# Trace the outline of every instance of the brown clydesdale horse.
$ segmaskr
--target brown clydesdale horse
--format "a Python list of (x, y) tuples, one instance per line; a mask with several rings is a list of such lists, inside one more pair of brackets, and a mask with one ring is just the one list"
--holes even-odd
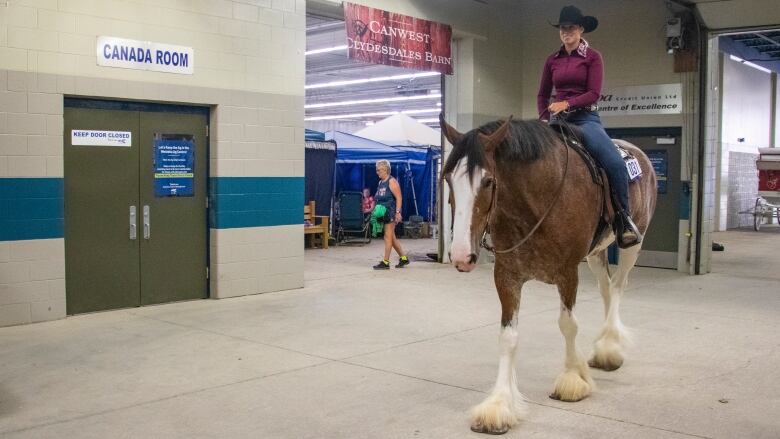
[[(556, 379), (550, 397), (565, 401), (578, 401), (588, 396), (594, 385), (587, 366), (613, 371), (623, 364), (623, 349), (629, 338), (619, 316), (619, 302), (627, 283), (628, 274), (636, 261), (641, 245), (620, 250), (618, 270), (609, 274), (606, 249), (616, 239), (610, 227), (597, 237), (605, 194), (603, 188), (594, 183), (584, 160), (562, 142), (557, 133), (545, 123), (538, 121), (512, 121), (511, 117), (505, 122), (495, 121), (464, 134), (458, 132), (442, 120), (442, 131), (454, 147), (442, 171), (450, 189), (450, 202), (453, 214), (453, 234), (450, 257), (458, 271), (469, 272), (475, 267), (481, 241), (488, 229), (495, 249), (494, 281), (502, 306), (499, 369), (495, 386), (490, 395), (472, 411), (472, 431), (502, 434), (521, 420), (524, 409), (523, 397), (517, 389), (514, 364), (517, 341), (517, 315), (523, 283), (533, 279), (557, 286), (560, 298), (559, 327), (565, 339), (566, 353), (564, 369)], [(593, 355), (587, 363), (574, 344), (578, 328), (573, 311), (576, 301), (578, 282), (578, 265), (584, 257), (596, 277), (605, 306), (605, 323), (595, 343)], [(638, 159), (643, 175), (630, 186), (631, 214), (642, 234), (646, 232), (655, 208), (656, 198), (656, 177), (651, 163), (645, 154), (633, 145), (618, 141)]]

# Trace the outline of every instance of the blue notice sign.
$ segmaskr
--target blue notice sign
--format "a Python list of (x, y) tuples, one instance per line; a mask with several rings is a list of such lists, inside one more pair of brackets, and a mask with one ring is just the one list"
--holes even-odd
[(155, 134), (154, 143), (154, 184), (156, 197), (194, 197), (194, 136), (188, 135)]
[(660, 194), (667, 194), (668, 162), (667, 150), (646, 150), (645, 152), (650, 160), (655, 171), (657, 180), (657, 192)]

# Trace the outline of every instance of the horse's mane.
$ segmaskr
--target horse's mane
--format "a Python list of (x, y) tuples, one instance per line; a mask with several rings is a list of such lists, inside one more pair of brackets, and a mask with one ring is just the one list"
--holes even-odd
[[(554, 144), (558, 141), (556, 133), (545, 123), (538, 120), (513, 120), (510, 125), (509, 131), (505, 139), (496, 149), (496, 162), (522, 162), (526, 163), (538, 160)], [(476, 167), (485, 167), (485, 161), (484, 150), (479, 138), (479, 133), (490, 135), (502, 125), (504, 121), (494, 121), (485, 124), (465, 134), (459, 144), (455, 145), (446, 162), (442, 172), (446, 174), (452, 172), (457, 164), (462, 158), (466, 157), (468, 174), (472, 177)]]

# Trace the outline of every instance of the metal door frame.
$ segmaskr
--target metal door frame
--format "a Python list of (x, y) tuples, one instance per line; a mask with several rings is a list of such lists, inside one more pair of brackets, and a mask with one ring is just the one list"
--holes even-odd
[[(210, 153), (211, 149), (210, 135), (211, 131), (210, 126), (211, 106), (201, 105), (189, 105), (149, 102), (116, 100), (90, 97), (77, 97), (65, 95), (64, 100), (64, 108), (130, 111), (135, 112), (166, 112), (182, 114), (202, 115), (206, 117), (206, 123), (208, 127), (206, 139), (206, 180), (206, 195), (208, 206), (205, 210), (206, 238), (206, 266), (210, 273), (211, 257), (210, 229), (209, 216), (212, 201), (208, 198), (211, 191)], [(210, 275), (206, 283), (206, 298), (211, 298)]]
[[(683, 126), (664, 126), (662, 127), (633, 127), (605, 128), (609, 136), (614, 139), (620, 139), (628, 137), (673, 137), (680, 140), (677, 144), (682, 149), (682, 140)], [(687, 219), (690, 220), (690, 206), (688, 209), (687, 215), (683, 210), (683, 203), (679, 203), (677, 222)], [(678, 236), (678, 243), (677, 248), (674, 253), (678, 254), (678, 264), (672, 269), (680, 270), (680, 266), (679, 261), (681, 249), (681, 243), (679, 233)], [(677, 177), (682, 187), (686, 186), (684, 181), (678, 173)], [(683, 151), (680, 151), (681, 162), (677, 165), (682, 168)], [(691, 188), (687, 188), (689, 196), (688, 205), (690, 204)], [(611, 252), (616, 253), (616, 246), (611, 249)], [(667, 270), (672, 268), (663, 268)], [(677, 195), (682, 197), (682, 194)]]

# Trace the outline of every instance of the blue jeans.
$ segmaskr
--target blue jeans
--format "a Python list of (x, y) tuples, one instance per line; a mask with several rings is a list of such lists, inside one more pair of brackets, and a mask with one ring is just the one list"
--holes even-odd
[(629, 178), (625, 163), (611, 139), (605, 131), (597, 111), (577, 111), (564, 116), (566, 121), (577, 126), (582, 130), (586, 149), (605, 170), (611, 187), (623, 209), (626, 213), (630, 213), (628, 195)]

